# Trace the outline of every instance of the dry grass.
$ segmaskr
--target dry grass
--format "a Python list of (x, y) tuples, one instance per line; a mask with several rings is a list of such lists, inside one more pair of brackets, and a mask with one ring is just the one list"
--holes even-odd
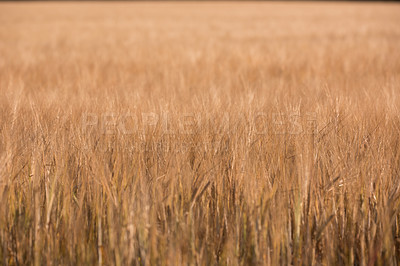
[(172, 265), (315, 264), (399, 265), (400, 256), (400, 4), (296, 3), (193, 3), (0, 3), (0, 213), (0, 257), (2, 265), (37, 264)]

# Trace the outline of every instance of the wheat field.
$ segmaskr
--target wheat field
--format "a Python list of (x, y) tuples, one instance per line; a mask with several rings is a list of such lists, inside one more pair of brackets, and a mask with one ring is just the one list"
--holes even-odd
[(0, 3), (0, 257), (2, 265), (390, 265), (400, 265), (400, 6), (396, 3), (218, 2), (119, 2), (56, 3)]

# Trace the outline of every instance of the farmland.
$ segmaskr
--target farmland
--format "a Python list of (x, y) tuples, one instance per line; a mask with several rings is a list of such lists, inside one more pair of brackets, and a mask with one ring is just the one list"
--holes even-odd
[(398, 265), (400, 255), (400, 5), (395, 3), (245, 2), (29, 2), (13, 3), (0, 3), (0, 258), (3, 265), (33, 264), (38, 265), (299, 265)]

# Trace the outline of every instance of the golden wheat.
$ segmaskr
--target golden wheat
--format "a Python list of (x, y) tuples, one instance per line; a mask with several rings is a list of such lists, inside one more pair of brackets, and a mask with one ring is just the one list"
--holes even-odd
[(0, 240), (0, 258), (3, 265), (35, 264), (164, 265), (278, 265), (300, 264), (309, 265), (397, 265), (400, 258), (400, 26), (400, 8), (399, 4), (355, 3), (184, 3), (114, 3), (0, 3), (0, 10)]

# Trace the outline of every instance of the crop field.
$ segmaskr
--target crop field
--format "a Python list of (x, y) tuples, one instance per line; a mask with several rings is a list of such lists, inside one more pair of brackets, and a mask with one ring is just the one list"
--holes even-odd
[(396, 3), (240, 2), (7, 2), (0, 5), (0, 265), (359, 265), (399, 265), (400, 257), (400, 5)]

